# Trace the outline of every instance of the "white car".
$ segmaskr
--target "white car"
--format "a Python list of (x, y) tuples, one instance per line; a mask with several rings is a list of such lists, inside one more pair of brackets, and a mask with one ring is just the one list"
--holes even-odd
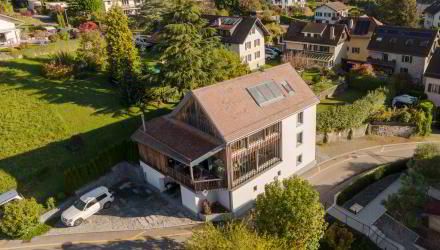
[(105, 208), (110, 208), (111, 204), (114, 200), (114, 196), (109, 191), (106, 187), (102, 186), (97, 188), (83, 195), (70, 207), (62, 213), (61, 217), (61, 221), (67, 226), (77, 226), (81, 224), (85, 220), (99, 211)]

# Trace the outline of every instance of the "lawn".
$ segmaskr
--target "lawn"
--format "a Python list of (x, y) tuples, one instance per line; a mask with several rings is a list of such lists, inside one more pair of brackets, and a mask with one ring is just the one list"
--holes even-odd
[[(50, 196), (55, 196), (63, 191), (63, 170), (67, 167), (87, 162), (102, 150), (118, 142), (128, 138), (140, 123), (140, 117), (128, 114), (120, 103), (120, 99), (118, 91), (108, 83), (106, 75), (96, 74), (86, 79), (61, 81), (47, 80), (40, 75), (42, 59), (17, 59), (0, 63), (0, 128), (0, 167), (18, 179), (19, 185), (18, 190), (27, 196), (34, 196), (41, 201)], [(72, 135), (81, 134), (84, 141), (84, 147), (79, 151), (73, 153), (66, 148)], [(170, 104), (159, 108), (149, 107), (147, 118), (166, 112), (170, 109)]]
[(358, 90), (350, 89), (348, 89), (343, 93), (334, 97), (321, 100), (320, 104), (319, 104), (317, 109), (318, 113), (321, 112), (325, 111), (333, 107), (338, 105), (351, 104), (355, 101), (363, 97), (366, 93), (363, 92)]
[(44, 56), (49, 54), (53, 54), (57, 52), (63, 51), (64, 52), (71, 52), (76, 51), (79, 46), (80, 42), (79, 39), (71, 39), (73, 40), (68, 40), (66, 41), (62, 40), (52, 43), (50, 43), (46, 45), (28, 45), (30, 46), (13, 53), (17, 53), (22, 55), (25, 57), (30, 58)]

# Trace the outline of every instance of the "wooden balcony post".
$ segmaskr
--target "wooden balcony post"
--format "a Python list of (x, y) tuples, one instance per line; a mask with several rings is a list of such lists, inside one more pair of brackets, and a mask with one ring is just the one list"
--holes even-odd
[(193, 168), (193, 166), (190, 166), (190, 174), (192, 182), (194, 182)]

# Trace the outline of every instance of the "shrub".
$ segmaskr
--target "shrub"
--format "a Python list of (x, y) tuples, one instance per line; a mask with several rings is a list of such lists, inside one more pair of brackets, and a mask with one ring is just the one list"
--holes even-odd
[(102, 152), (89, 162), (83, 165), (78, 166), (74, 166), (67, 168), (64, 172), (64, 183), (65, 193), (73, 193), (77, 189), (95, 179), (103, 175), (107, 172), (116, 164), (122, 161), (137, 161), (139, 157), (138, 154), (137, 145), (130, 141), (124, 141), (120, 143), (109, 148)]
[(94, 22), (90, 21), (86, 21), (88, 22), (85, 22), (79, 25), (79, 29), (81, 33), (86, 33), (91, 31), (95, 31), (99, 29), (98, 25)]
[(3, 209), (3, 215), (0, 221), (0, 231), (4, 234), (10, 237), (15, 238), (19, 238), (24, 236), (28, 234), (41, 224), (39, 222), (39, 217), (43, 209), (41, 205), (37, 203), (35, 199), (25, 199), (11, 202), (5, 205)]
[(71, 77), (74, 73), (75, 58), (70, 54), (65, 52), (59, 52), (52, 57), (49, 62), (43, 65), (43, 75), (48, 78), (51, 79), (66, 79)]
[(207, 201), (206, 199), (202, 201), (202, 213), (206, 215), (210, 215), (212, 214), (211, 207), (211, 206), (208, 200)]
[(60, 40), (62, 40), (66, 41), (70, 39), (70, 35), (68, 31), (64, 30), (62, 31), (61, 31), (57, 33)]
[(345, 226), (341, 225), (338, 223), (333, 223), (326, 231), (324, 236), (324, 240), (326, 244), (331, 248), (329, 249), (339, 250), (343, 250), (350, 249), (352, 244), (354, 241), (354, 237), (350, 230), (348, 230)]
[(77, 51), (77, 58), (78, 62), (81, 66), (79, 67), (95, 71), (104, 69), (107, 58), (106, 42), (99, 31), (89, 31), (81, 35), (80, 46)]
[(58, 35), (59, 34), (53, 34), (48, 37), (50, 41), (54, 43), (55, 42), (59, 41), (60, 39)]
[(402, 160), (393, 163), (382, 165), (360, 177), (347, 187), (338, 195), (336, 203), (341, 206), (352, 198), (368, 186), (379, 180), (384, 178), (387, 176), (404, 171), (407, 167), (407, 160)]
[(55, 198), (51, 197), (49, 197), (46, 201), (45, 206), (47, 210), (51, 210), (55, 208), (56, 207), (56, 203)]
[(0, 169), (0, 193), (2, 193), (8, 191), (17, 187), (17, 183), (14, 177), (13, 177), (4, 171), (5, 170)]

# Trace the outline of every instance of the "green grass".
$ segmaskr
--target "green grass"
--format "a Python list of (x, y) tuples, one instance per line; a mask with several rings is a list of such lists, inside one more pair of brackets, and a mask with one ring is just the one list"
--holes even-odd
[(302, 72), (301, 76), (305, 81), (312, 81), (315, 76), (320, 75), (320, 71), (318, 70), (309, 69)]
[(339, 95), (332, 98), (328, 98), (321, 101), (317, 108), (318, 112), (323, 112), (333, 107), (338, 105), (351, 104), (355, 101), (363, 97), (366, 93), (357, 90), (351, 89), (347, 89), (345, 92)]
[[(42, 59), (17, 59), (0, 63), (0, 118), (0, 167), (18, 180), (18, 190), (27, 196), (32, 196), (42, 201), (50, 196), (55, 196), (63, 191), (63, 170), (69, 166), (82, 164), (95, 157), (102, 150), (129, 137), (141, 122), (139, 117), (128, 114), (124, 106), (120, 104), (120, 97), (118, 91), (109, 84), (105, 75), (96, 73), (88, 79), (60, 81), (48, 80), (40, 75)], [(67, 149), (70, 137), (77, 134), (81, 134), (84, 141), (84, 146), (80, 151), (72, 152)], [(147, 118), (169, 111), (172, 105), (168, 105), (159, 108), (150, 106), (146, 114)]]
[(50, 43), (46, 45), (29, 45), (28, 47), (11, 52), (11, 55), (16, 56), (21, 55), (24, 57), (28, 58), (32, 58), (44, 56), (57, 53), (58, 52), (72, 52), (76, 51), (79, 46), (80, 42), (78, 38), (74, 40), (68, 40), (66, 41), (62, 40), (52, 43)]

